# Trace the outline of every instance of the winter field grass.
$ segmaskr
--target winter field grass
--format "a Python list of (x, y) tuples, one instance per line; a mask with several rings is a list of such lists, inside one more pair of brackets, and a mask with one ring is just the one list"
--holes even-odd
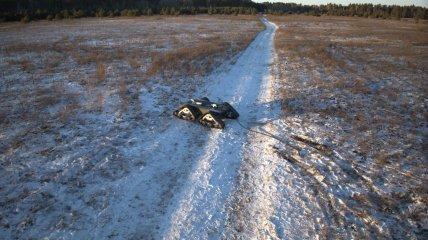
[[(427, 201), (428, 195), (426, 138), (427, 134), (426, 83), (428, 76), (428, 24), (424, 22), (398, 21), (335, 17), (267, 16), (276, 25), (252, 16), (200, 16), (78, 19), (62, 21), (0, 24), (0, 239), (171, 239), (183, 238), (266, 239), (425, 239), (428, 233)], [(208, 130), (199, 125), (172, 118), (171, 112), (181, 101), (200, 95), (228, 99), (240, 112), (239, 122), (229, 120), (225, 130)]]
[[(177, 106), (177, 101), (190, 97), (195, 90), (204, 83), (204, 76), (223, 63), (232, 61), (237, 54), (246, 47), (264, 26), (255, 16), (232, 16), (212, 17), (208, 16), (154, 17), (83, 19), (48, 22), (42, 21), (27, 24), (7, 23), (0, 24), (0, 97), (0, 234), (1, 238), (86, 237), (92, 232), (97, 236), (114, 237), (119, 233), (108, 227), (115, 209), (109, 208), (109, 204), (120, 197), (111, 188), (130, 175), (133, 170), (143, 168), (150, 159), (134, 149), (139, 143), (157, 147), (150, 139), (167, 128), (164, 118), (170, 118), (171, 106)], [(139, 227), (142, 233), (135, 235), (134, 229), (123, 231), (130, 237), (152, 238), (159, 227), (159, 216), (163, 214), (172, 189), (178, 181), (168, 169), (160, 169), (156, 177), (164, 179), (164, 183), (145, 184), (149, 189), (155, 184), (163, 184), (158, 188), (135, 194), (135, 198), (146, 199), (149, 191), (153, 195), (152, 204), (140, 206), (144, 221)], [(106, 232), (97, 233), (98, 228)], [(72, 235), (79, 232), (83, 235)]]
[[(334, 239), (354, 237), (358, 239), (376, 238), (421, 239), (426, 238), (428, 229), (427, 203), (428, 195), (428, 171), (426, 142), (427, 128), (428, 30), (428, 24), (424, 22), (376, 20), (357, 18), (291, 16), (284, 17), (268, 17), (279, 26), (275, 39), (278, 69), (276, 74), (280, 80), (283, 120), (287, 129), (284, 134), (290, 135), (294, 141), (300, 143), (300, 148), (295, 149), (285, 148), (277, 151), (295, 167), (290, 171), (299, 173), (312, 184), (313, 194), (310, 201), (318, 202), (318, 211), (323, 212), (318, 228), (321, 237)], [(312, 215), (313, 208), (301, 213)]]

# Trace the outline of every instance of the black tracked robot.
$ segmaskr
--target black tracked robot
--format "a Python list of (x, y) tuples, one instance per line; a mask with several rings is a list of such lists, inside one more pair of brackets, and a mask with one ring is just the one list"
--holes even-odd
[(223, 119), (227, 118), (232, 119), (237, 119), (239, 116), (238, 112), (227, 102), (215, 103), (217, 102), (211, 102), (208, 98), (204, 97), (200, 99), (192, 99), (186, 103), (182, 105), (176, 110), (173, 113), (173, 115), (181, 119), (192, 121), (197, 121), (201, 124), (208, 127), (213, 128), (223, 129), (225, 126)]

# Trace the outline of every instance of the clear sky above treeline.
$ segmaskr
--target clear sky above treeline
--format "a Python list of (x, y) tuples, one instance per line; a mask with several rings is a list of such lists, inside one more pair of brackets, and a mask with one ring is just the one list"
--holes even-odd
[(370, 3), (374, 4), (391, 5), (413, 5), (417, 6), (428, 7), (428, 0), (375, 0), (371, 1), (367, 0), (290, 0), (292, 1), (286, 0), (254, 0), (252, 1), (259, 2), (279, 2), (300, 3), (306, 5), (317, 5), (331, 3), (346, 5), (350, 4), (351, 3)]

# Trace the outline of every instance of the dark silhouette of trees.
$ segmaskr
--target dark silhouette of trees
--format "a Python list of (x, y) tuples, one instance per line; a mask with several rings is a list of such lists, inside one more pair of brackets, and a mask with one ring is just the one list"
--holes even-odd
[(283, 14), (304, 14), (318, 16), (323, 15), (368, 17), (390, 19), (412, 18), (417, 19), (428, 19), (428, 8), (412, 6), (394, 6), (366, 4), (351, 4), (347, 6), (334, 4), (320, 5), (306, 5), (291, 3), (283, 3), (279, 2), (273, 3), (256, 3), (249, 0), (0, 0), (0, 21), (19, 21), (26, 22), (39, 19), (46, 19), (50, 20), (67, 18), (98, 17), (133, 16), (158, 14), (165, 15), (206, 14), (255, 14), (259, 12), (282, 15)]
[(267, 13), (280, 15), (287, 14), (305, 14), (318, 16), (322, 15), (343, 16), (352, 16), (365, 17), (389, 19), (414, 18), (417, 19), (428, 19), (428, 8), (413, 6), (399, 6), (395, 5), (389, 6), (384, 5), (362, 4), (350, 4), (346, 6), (336, 4), (316, 5), (311, 6), (292, 3), (265, 3), (262, 3), (264, 11)]
[(88, 17), (103, 17), (126, 16), (133, 16), (159, 14), (175, 15), (208, 13), (213, 14), (255, 14), (259, 11), (256, 8), (258, 5), (249, 0), (0, 0), (0, 20), (5, 21), (14, 21), (21, 20), (26, 22), (32, 19), (46, 19), (50, 20), (54, 19)]

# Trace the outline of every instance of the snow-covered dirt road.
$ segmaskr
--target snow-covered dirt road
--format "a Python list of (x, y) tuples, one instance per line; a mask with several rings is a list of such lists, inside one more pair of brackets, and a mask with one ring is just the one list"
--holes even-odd
[[(282, 84), (278, 77), (279, 66), (274, 47), (274, 37), (277, 26), (266, 20), (262, 20), (266, 27), (228, 70), (213, 75), (199, 95), (215, 100), (219, 99), (230, 102), (240, 113), (239, 121), (231, 120), (226, 122), (226, 130), (210, 130), (203, 145), (198, 146), (194, 143), (188, 145), (193, 158), (188, 177), (184, 179), (170, 201), (165, 214), (159, 220), (160, 228), (157, 236), (164, 239), (280, 239), (347, 238), (349, 232), (345, 230), (335, 209), (335, 202), (329, 198), (331, 193), (324, 190), (324, 178), (314, 166), (309, 165), (304, 161), (291, 163), (289, 159), (301, 159), (305, 157), (321, 162), (330, 160), (319, 157), (320, 152), (298, 137), (305, 133), (296, 132), (288, 125), (284, 123), (281, 108), (281, 98)], [(182, 132), (183, 128), (178, 124), (179, 131), (173, 136), (186, 140), (189, 134)], [(189, 131), (193, 134), (199, 135), (201, 131), (197, 128)], [(175, 156), (182, 154), (179, 150)]]
[[(0, 62), (0, 67), (6, 70), (7, 80), (1, 87), (3, 95), (9, 100), (1, 106), (12, 114), (0, 114), (0, 122), (7, 127), (0, 135), (0, 239), (344, 239), (426, 239), (426, 178), (422, 146), (424, 133), (422, 80), (426, 73), (413, 73), (417, 67), (407, 70), (401, 69), (394, 78), (385, 78), (384, 71), (370, 66), (396, 47), (396, 42), (368, 22), (345, 19), (338, 25), (338, 19), (287, 16), (279, 18), (269, 16), (270, 20), (239, 16), (235, 19), (215, 16), (165, 17), (154, 16), (147, 19), (106, 19), (65, 21), (61, 24), (79, 23), (61, 43), (53, 56), (78, 52), (72, 43), (95, 42), (108, 43), (108, 51), (102, 47), (74, 56), (67, 61), (83, 60), (99, 50), (106, 56), (105, 62), (81, 62), (70, 69), (68, 64), (50, 65), (51, 58), (44, 59), (47, 49), (36, 47), (35, 56), (15, 61), (33, 46), (11, 47)], [(241, 113), (238, 120), (225, 120), (226, 129), (209, 129), (197, 123), (181, 120), (172, 116), (172, 111), (183, 102), (200, 97), (207, 97), (214, 101), (228, 101)], [(349, 36), (354, 36), (362, 23), (370, 27), (366, 34), (383, 37), (390, 45), (388, 51), (380, 49), (377, 41), (368, 45), (376, 52), (365, 65), (358, 55), (364, 44), (347, 53), (341, 51), (349, 46), (338, 47), (345, 41), (354, 42), (354, 37), (337, 38), (347, 28)], [(101, 26), (98, 35), (73, 38), (82, 21), (91, 28)], [(132, 42), (113, 49), (109, 46), (113, 40), (118, 43)], [(339, 35), (331, 34), (332, 26), (340, 26)], [(34, 25), (35, 29), (47, 27), (43, 21)], [(413, 119), (411, 124), (403, 128), (401, 121)], [(390, 36), (396, 34), (397, 28), (389, 28)], [(348, 53), (351, 65), (342, 61)], [(380, 117), (385, 111), (393, 114), (386, 118)], [(399, 95), (397, 85), (407, 90)], [(365, 75), (361, 71), (368, 71), (379, 75)], [(132, 52), (134, 56), (127, 56), (122, 49)], [(7, 30), (0, 38), (12, 36)], [(390, 102), (391, 95), (402, 100)], [(408, 85), (408, 76), (417, 76)], [(414, 25), (414, 34), (419, 35), (419, 28)], [(110, 60), (110, 50), (118, 56)], [(155, 52), (161, 55), (145, 54), (147, 50)], [(116, 33), (105, 39), (106, 32)], [(121, 26), (133, 27), (123, 32)], [(75, 74), (83, 69), (82, 78)], [(62, 62), (65, 58), (58, 57), (55, 61)], [(164, 64), (172, 58), (171, 66)], [(25, 39), (16, 35), (13, 39)], [(405, 40), (410, 46), (413, 40)]]
[[(272, 80), (270, 66), (274, 58), (273, 43), (273, 36), (277, 27), (266, 20), (262, 20), (267, 27), (256, 38), (231, 67), (230, 70), (218, 75), (212, 76), (210, 83), (201, 94), (212, 99), (218, 98), (231, 103), (240, 114), (239, 122), (235, 121), (227, 121), (225, 130), (215, 130), (210, 133), (209, 138), (200, 156), (193, 167), (190, 176), (178, 197), (176, 204), (171, 205), (169, 209), (170, 214), (165, 220), (169, 223), (163, 230), (163, 236), (167, 239), (175, 239), (180, 238), (193, 239), (200, 238), (207, 239), (225, 237), (232, 233), (231, 228), (233, 224), (232, 219), (235, 214), (233, 205), (236, 200), (234, 196), (237, 176), (242, 163), (252, 158), (266, 159), (267, 163), (273, 155), (263, 154), (264, 147), (269, 145), (270, 141), (258, 142), (259, 138), (255, 138), (245, 127), (251, 122), (266, 121), (278, 116), (278, 107), (272, 99)], [(257, 219), (251, 219), (257, 227)]]
[[(277, 26), (263, 18), (266, 29), (259, 33), (248, 47), (231, 61), (227, 61), (209, 76), (202, 79), (177, 79), (178, 88), (172, 88), (171, 84), (154, 79), (143, 86), (135, 101), (142, 116), (135, 119), (128, 115), (102, 115), (80, 126), (78, 132), (62, 130), (62, 134), (70, 139), (70, 144), (56, 146), (59, 157), (53, 158), (51, 168), (60, 170), (52, 173), (53, 180), (39, 180), (44, 184), (38, 191), (22, 193), (32, 197), (15, 208), (8, 208), (11, 217), (1, 222), (2, 226), (10, 226), (9, 222), (21, 222), (17, 228), (0, 229), (5, 236), (19, 236), (23, 238), (74, 239), (265, 239), (313, 237), (324, 230), (325, 226), (335, 225), (328, 221), (331, 214), (322, 201), (317, 201), (319, 193), (310, 186), (317, 182), (303, 178), (300, 170), (290, 165), (277, 150), (283, 145), (278, 139), (286, 138), (284, 132), (288, 129), (282, 122), (278, 77), (278, 63), (274, 48), (274, 37)], [(172, 108), (191, 96), (198, 97), (206, 96), (212, 100), (226, 101), (232, 104), (240, 114), (239, 120), (226, 120), (226, 128), (222, 130), (208, 129), (198, 124), (174, 118), (171, 114)], [(59, 186), (55, 181), (63, 175), (64, 179)], [(25, 230), (27, 226), (34, 226), (30, 232)], [(88, 153), (83, 158), (79, 153)]]
[[(161, 102), (164, 94), (168, 99), (171, 89), (167, 86), (155, 83), (142, 89), (141, 98), (141, 108), (145, 115), (154, 117), (144, 118), (138, 123), (145, 128), (136, 128), (130, 136), (126, 136), (128, 143), (120, 148), (123, 155), (137, 160), (126, 176), (115, 181), (102, 183), (102, 190), (109, 193), (101, 210), (84, 210), (87, 216), (92, 216), (81, 229), (76, 229), (52, 232), (49, 237), (77, 238), (152, 239), (211, 239), (228, 238), (235, 233), (234, 219), (237, 214), (234, 206), (239, 198), (239, 183), (240, 169), (248, 158), (268, 163), (275, 154), (271, 152), (263, 154), (264, 149), (270, 146), (271, 139), (263, 139), (254, 135), (243, 127), (252, 127), (255, 122), (266, 122), (279, 117), (279, 107), (272, 98), (272, 86), (271, 65), (274, 58), (273, 39), (276, 27), (273, 23), (263, 19), (266, 29), (259, 33), (252, 43), (231, 64), (226, 63), (208, 77), (204, 84), (197, 86), (196, 96), (206, 96), (212, 100), (229, 101), (240, 114), (239, 121), (233, 120), (226, 121), (226, 128), (222, 130), (208, 129), (200, 125), (174, 118), (170, 114), (171, 109)], [(79, 202), (74, 203), (70, 202), (72, 206), (80, 206)]]
[[(340, 224), (335, 220), (331, 202), (325, 200), (330, 193), (321, 189), (322, 180), (315, 170), (305, 165), (290, 163), (284, 154), (291, 154), (294, 158), (305, 156), (320, 162), (316, 151), (307, 146), (302, 146), (290, 137), (291, 127), (283, 122), (280, 97), (284, 80), (279, 78), (280, 65), (274, 49), (274, 38), (277, 26), (265, 19), (261, 19), (266, 29), (259, 33), (246, 49), (230, 61), (226, 61), (208, 76), (194, 79), (178, 77), (173, 84), (160, 78), (154, 78), (138, 88), (139, 93), (132, 102), (132, 111), (114, 114), (109, 109), (97, 115), (89, 115), (82, 121), (60, 127), (60, 135), (54, 138), (67, 144), (54, 144), (51, 150), (41, 151), (45, 157), (55, 150), (50, 163), (42, 158), (27, 167), (32, 170), (36, 169), (40, 176), (34, 173), (22, 174), (22, 180), (29, 184), (17, 188), (9, 187), (8, 198), (0, 198), (0, 204), (7, 207), (0, 215), (0, 238), (75, 239), (289, 239), (312, 238), (319, 236), (337, 236)], [(190, 97), (205, 97), (215, 101), (226, 101), (232, 104), (240, 114), (239, 120), (226, 120), (226, 128), (222, 130), (206, 128), (199, 124), (181, 120), (171, 116), (172, 109)], [(115, 98), (106, 99), (106, 106), (111, 106)], [(32, 156), (33, 152), (23, 153), (24, 157)], [(14, 204), (15, 198), (23, 201)], [(37, 190), (28, 191), (29, 186)], [(2, 218), (4, 211), (8, 218)], [(301, 152), (294, 156), (296, 149)]]

